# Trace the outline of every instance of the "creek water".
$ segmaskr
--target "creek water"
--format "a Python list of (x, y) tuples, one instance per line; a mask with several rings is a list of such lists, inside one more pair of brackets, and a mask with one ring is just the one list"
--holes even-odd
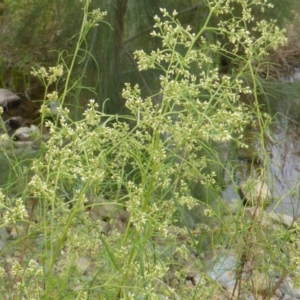
[(300, 70), (296, 70), (294, 75), (283, 80), (279, 83), (270, 85), (267, 89), (268, 94), (267, 101), (262, 101), (262, 105), (268, 112), (271, 116), (273, 121), (271, 126), (264, 131), (265, 149), (268, 154), (266, 159), (263, 155), (263, 148), (260, 142), (258, 130), (252, 128), (245, 131), (246, 141), (248, 149), (237, 149), (233, 152), (230, 172), (234, 172), (236, 184), (230, 184), (223, 192), (222, 197), (225, 202), (239, 197), (236, 191), (240, 182), (257, 170), (262, 162), (267, 159), (267, 184), (272, 192), (273, 203), (268, 208), (268, 210), (289, 215), (296, 218), (300, 217)]

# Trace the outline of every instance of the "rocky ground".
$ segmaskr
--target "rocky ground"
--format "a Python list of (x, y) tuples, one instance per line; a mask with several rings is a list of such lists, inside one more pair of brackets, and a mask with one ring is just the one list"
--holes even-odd
[[(219, 245), (215, 245), (215, 250), (209, 253), (203, 253), (200, 258), (196, 252), (190, 251), (190, 257), (184, 258), (180, 256), (174, 257), (174, 263), (170, 268), (165, 278), (157, 278), (158, 290), (167, 288), (173, 297), (162, 296), (158, 299), (193, 299), (194, 290), (204, 285), (208, 285), (213, 281), (219, 287), (211, 299), (218, 300), (232, 299), (255, 300), (271, 299), (276, 300), (287, 300), (300, 299), (300, 289), (294, 288), (293, 276), (289, 274), (281, 274), (272, 270), (277, 268), (268, 267), (268, 272), (255, 268), (255, 261), (259, 258), (253, 257), (245, 262), (240, 273), (237, 267), (241, 265), (241, 254), (236, 249), (232, 249)], [(128, 220), (128, 213), (116, 205), (103, 202), (99, 209), (89, 210), (89, 217), (100, 224), (100, 230), (105, 237), (115, 233), (124, 234)], [(13, 262), (19, 258), (20, 252), (15, 249), (16, 241), (20, 241), (27, 233), (25, 225), (12, 225), (0, 229), (1, 266), (5, 266), (8, 279)], [(296, 223), (289, 216), (265, 213), (254, 208), (247, 208), (246, 216), (250, 220), (257, 214), (262, 214), (262, 224), (266, 229), (279, 230), (283, 227), (292, 229)], [(84, 254), (76, 260), (75, 265), (79, 276), (77, 284), (73, 286), (74, 290), (82, 288), (80, 283), (93, 278), (98, 271), (92, 258)], [(186, 240), (182, 236), (180, 227), (172, 226), (169, 230), (169, 235), (175, 235), (183, 244)], [(54, 272), (59, 272), (60, 260), (65, 259), (63, 250)], [(31, 239), (30, 243), (38, 245), (42, 237), (38, 236), (35, 241)], [(163, 252), (169, 252), (169, 245), (161, 243), (160, 247), (165, 248)], [(178, 279), (176, 272), (186, 273), (185, 278)], [(196, 237), (201, 231), (201, 226), (193, 231)], [(144, 299), (140, 294), (137, 299)], [(104, 199), (98, 199), (99, 203)], [(268, 252), (262, 255), (268, 256)], [(300, 244), (296, 247), (300, 249)]]

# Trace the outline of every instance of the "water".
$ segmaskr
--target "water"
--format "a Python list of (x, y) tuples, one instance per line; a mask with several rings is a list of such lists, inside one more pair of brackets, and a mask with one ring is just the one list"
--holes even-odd
[[(300, 70), (296, 69), (294, 75), (287, 78), (280, 84), (274, 86), (274, 90), (270, 89), (270, 96), (267, 103), (264, 103), (273, 120), (270, 130), (265, 132), (264, 136), (266, 144), (266, 149), (268, 153), (267, 173), (268, 179), (268, 185), (271, 190), (274, 202), (267, 210), (286, 214), (295, 217), (300, 217), (300, 90)], [(229, 171), (235, 175), (235, 185), (231, 184), (223, 191), (222, 197), (224, 201), (228, 202), (239, 197), (236, 191), (239, 184), (259, 168), (259, 164), (265, 159), (262, 154), (262, 148), (258, 136), (258, 130), (251, 128), (246, 131), (245, 135), (247, 138), (248, 149), (236, 149), (232, 156), (232, 163), (234, 167)]]

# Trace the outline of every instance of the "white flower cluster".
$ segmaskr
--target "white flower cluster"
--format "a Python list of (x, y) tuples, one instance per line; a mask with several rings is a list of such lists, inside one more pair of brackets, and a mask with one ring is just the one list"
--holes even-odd
[(3, 215), (3, 223), (6, 224), (15, 223), (20, 220), (26, 220), (28, 216), (28, 213), (26, 208), (24, 204), (23, 203), (22, 199), (17, 199), (15, 202), (14, 207), (10, 208), (7, 207), (6, 210)]
[(49, 68), (48, 72), (45, 67), (41, 67), (40, 69), (31, 71), (31, 74), (40, 78), (47, 81), (48, 84), (51, 84), (57, 81), (57, 79), (61, 77), (63, 74), (63, 65), (58, 65), (54, 67), (49, 67)]

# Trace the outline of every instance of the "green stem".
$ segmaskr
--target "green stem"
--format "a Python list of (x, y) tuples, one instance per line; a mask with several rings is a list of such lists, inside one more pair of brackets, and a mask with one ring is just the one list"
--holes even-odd
[(64, 85), (64, 90), (61, 97), (61, 105), (63, 105), (65, 101), (66, 96), (68, 92), (68, 88), (70, 80), (71, 75), (73, 72), (74, 67), (76, 59), (77, 59), (78, 53), (86, 35), (86, 26), (88, 19), (89, 0), (86, 0), (85, 3), (83, 10), (84, 12), (80, 31), (77, 43), (75, 48), (74, 53), (72, 56), (72, 60), (69, 68), (68, 68), (66, 81)]

